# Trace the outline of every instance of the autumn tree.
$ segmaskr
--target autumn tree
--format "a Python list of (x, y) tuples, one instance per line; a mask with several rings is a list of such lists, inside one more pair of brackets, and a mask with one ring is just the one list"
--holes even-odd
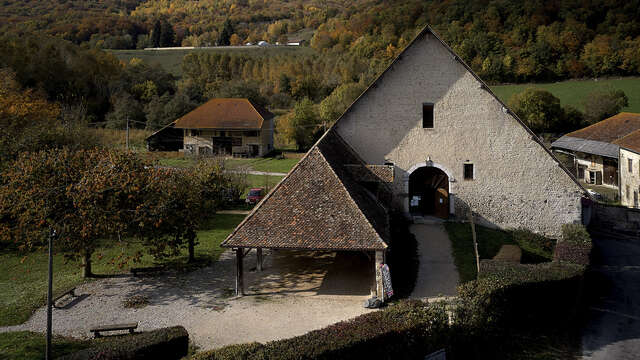
[(346, 110), (364, 90), (365, 86), (359, 83), (348, 83), (338, 87), (327, 97), (320, 103), (320, 116), (325, 123), (330, 124), (336, 121), (341, 114)]
[(234, 33), (234, 31), (231, 23), (229, 19), (226, 19), (222, 26), (222, 28), (220, 31), (217, 45), (220, 46), (226, 46), (230, 45), (230, 41), (231, 37)]

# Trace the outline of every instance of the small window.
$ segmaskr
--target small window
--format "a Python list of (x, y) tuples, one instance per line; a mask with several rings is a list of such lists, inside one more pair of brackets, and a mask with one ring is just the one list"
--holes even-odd
[(433, 113), (434, 108), (433, 104), (425, 103), (423, 103), (423, 128), (434, 128), (434, 111)]
[(201, 135), (201, 131), (199, 130), (191, 130), (191, 136), (199, 136)]
[(473, 164), (464, 164), (464, 180), (473, 180), (474, 178), (474, 168)]
[(632, 173), (633, 171), (633, 161), (632, 159), (628, 159), (628, 169), (629, 173)]

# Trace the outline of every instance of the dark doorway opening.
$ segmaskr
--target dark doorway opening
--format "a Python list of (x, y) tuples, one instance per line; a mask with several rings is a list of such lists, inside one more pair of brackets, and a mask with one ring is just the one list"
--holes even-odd
[(435, 167), (422, 167), (411, 173), (409, 180), (409, 198), (410, 212), (415, 215), (424, 215), (435, 216), (446, 219), (449, 214), (449, 179), (445, 172)]

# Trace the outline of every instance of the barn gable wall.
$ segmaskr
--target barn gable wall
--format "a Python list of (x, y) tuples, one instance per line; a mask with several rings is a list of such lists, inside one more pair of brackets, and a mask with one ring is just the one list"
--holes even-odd
[[(502, 105), (433, 34), (427, 31), (413, 43), (378, 81), (352, 105), (334, 127), (368, 164), (384, 164), (389, 161), (395, 163), (394, 190), (394, 206), (408, 212), (407, 186), (410, 172), (427, 163), (442, 169), (450, 176), (450, 191), (453, 202), (451, 210), (457, 217), (464, 218), (469, 205), (486, 224), (507, 228), (525, 227), (534, 231), (557, 237), (562, 224), (580, 221), (582, 189), (541, 145), (532, 139), (532, 134), (507, 111)], [(434, 129), (422, 129), (422, 103), (434, 103)], [(463, 163), (474, 163), (475, 179), (463, 180)]]

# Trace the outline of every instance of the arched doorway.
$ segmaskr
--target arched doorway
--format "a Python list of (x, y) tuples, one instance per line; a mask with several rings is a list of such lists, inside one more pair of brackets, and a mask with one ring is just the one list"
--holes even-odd
[(417, 169), (410, 174), (409, 181), (409, 208), (411, 213), (417, 215), (426, 215), (435, 216), (446, 219), (449, 213), (449, 178), (445, 172), (438, 168), (426, 166)]

